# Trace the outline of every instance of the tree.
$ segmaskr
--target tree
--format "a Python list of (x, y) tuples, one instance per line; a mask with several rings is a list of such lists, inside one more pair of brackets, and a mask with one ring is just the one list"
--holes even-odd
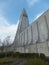
[(8, 36), (3, 40), (3, 44), (6, 46), (8, 46), (10, 43), (10, 36)]
[(2, 46), (2, 42), (0, 38), (0, 46)]

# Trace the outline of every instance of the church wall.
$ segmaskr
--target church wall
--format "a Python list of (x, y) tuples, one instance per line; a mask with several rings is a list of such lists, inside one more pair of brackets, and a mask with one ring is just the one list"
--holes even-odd
[(49, 39), (49, 10), (43, 15), (45, 16), (45, 20), (47, 23), (48, 35), (48, 41)]
[(49, 40), (48, 42), (48, 53), (49, 51)]
[[(49, 11), (46, 12), (45, 14), (41, 15), (36, 21), (26, 28), (26, 29), (24, 29), (23, 31), (21, 31), (20, 36), (19, 35), (17, 35), (18, 37), (17, 37), (17, 45), (18, 45), (16, 48), (16, 51), (23, 53), (25, 52), (25, 53), (44, 53), (46, 56), (49, 56)], [(22, 27), (25, 27), (25, 24), (28, 24), (24, 22), (24, 23), (22, 24)], [(25, 20), (25, 18), (24, 18), (24, 21), (27, 21), (27, 20)], [(19, 47), (18, 47), (19, 46)]]
[(33, 44), (35, 44), (38, 40), (38, 35), (37, 24), (35, 21), (32, 25), (32, 36)]
[(18, 48), (16, 46), (14, 49), (14, 52), (18, 52)]
[(46, 22), (44, 18), (44, 16), (42, 16), (37, 19), (38, 23), (37, 21), (39, 33), (39, 41), (42, 42), (46, 41), (48, 38), (48, 31)]
[(24, 42), (25, 46), (28, 42), (28, 37), (27, 39), (28, 33), (27, 35), (27, 30), (26, 28), (24, 32), (25, 34), (25, 44)]
[(21, 52), (21, 47), (17, 47), (17, 52)]
[(24, 44), (24, 40), (25, 42), (24, 36), (24, 32), (21, 33), (22, 37), (22, 47)]
[(18, 35), (17, 40), (17, 42), (16, 40), (18, 47), (20, 43), (19, 44), (20, 39), (20, 35)]
[(28, 44), (32, 43), (32, 35), (31, 26), (29, 26), (28, 29)]
[(24, 53), (24, 47), (22, 46), (18, 47), (17, 47), (15, 51), (16, 52)]
[(24, 52), (26, 53), (29, 53), (29, 46), (27, 44), (24, 48)]
[(36, 44), (32, 44), (34, 45), (30, 45), (28, 51), (29, 49), (29, 53), (36, 53), (37, 51)]
[(20, 39), (19, 43), (20, 42), (19, 44), (21, 47), (22, 43), (22, 34), (20, 34)]
[(47, 22), (48, 28), (49, 30), (49, 10), (44, 14)]
[(48, 42), (44, 42), (42, 43), (37, 43), (38, 54), (39, 53), (43, 53), (47, 56), (49, 56), (48, 47), (48, 45), (47, 47)]
[(21, 47), (21, 53), (22, 53), (26, 52), (24, 51), (24, 47)]

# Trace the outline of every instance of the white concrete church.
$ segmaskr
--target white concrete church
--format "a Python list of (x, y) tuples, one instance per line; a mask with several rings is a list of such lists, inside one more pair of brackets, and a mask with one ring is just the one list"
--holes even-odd
[(29, 24), (28, 17), (24, 8), (20, 17), (18, 28), (16, 34), (14, 42), (14, 46), (13, 44), (14, 48), (12, 49), (16, 52), (29, 53), (43, 53), (47, 56), (49, 56), (49, 10), (48, 10), (43, 14), (36, 20), (34, 21), (35, 22), (30, 25)]
[[(24, 8), (20, 17), (18, 28), (16, 34), (13, 44), (9, 47), (8, 48), (9, 51), (19, 52), (24, 53), (43, 53), (47, 56), (49, 56), (49, 10), (48, 10), (44, 13), (36, 20), (30, 25), (29, 24), (28, 17), (25, 10)], [(11, 50), (10, 51), (10, 49), (11, 49)]]

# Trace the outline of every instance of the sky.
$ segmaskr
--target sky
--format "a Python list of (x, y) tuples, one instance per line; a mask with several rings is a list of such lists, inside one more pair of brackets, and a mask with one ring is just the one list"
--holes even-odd
[(0, 39), (3, 40), (8, 36), (11, 36), (11, 40), (15, 40), (14, 39), (17, 29), (18, 25), (21, 13), (22, 13), (23, 8), (25, 8), (26, 11), (28, 16), (29, 22), (30, 24), (42, 14), (47, 10), (49, 9), (49, 0), (0, 0)]

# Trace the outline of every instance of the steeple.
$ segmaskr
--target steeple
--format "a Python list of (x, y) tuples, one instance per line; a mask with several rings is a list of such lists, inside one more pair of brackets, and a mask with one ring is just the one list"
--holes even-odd
[(27, 14), (25, 8), (23, 8), (21, 16), (23, 16), (27, 17)]
[(25, 9), (23, 8), (20, 18), (18, 27), (17, 32), (17, 33), (21, 33), (24, 29), (28, 27), (29, 25), (28, 17)]

